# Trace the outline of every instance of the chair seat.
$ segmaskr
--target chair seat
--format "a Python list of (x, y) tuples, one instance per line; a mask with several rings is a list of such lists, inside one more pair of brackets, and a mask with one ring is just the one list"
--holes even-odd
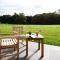
[(17, 44), (17, 40), (16, 39), (6, 38), (4, 39), (2, 39), (1, 44), (1, 46), (8, 46)]

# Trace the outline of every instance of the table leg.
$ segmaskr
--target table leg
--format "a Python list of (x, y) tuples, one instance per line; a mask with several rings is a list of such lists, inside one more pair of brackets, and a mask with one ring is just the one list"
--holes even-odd
[(38, 51), (40, 48), (40, 40), (38, 40)]
[(28, 39), (26, 39), (26, 58), (28, 55)]
[(44, 55), (44, 43), (42, 38), (41, 40), (41, 57), (45, 56)]

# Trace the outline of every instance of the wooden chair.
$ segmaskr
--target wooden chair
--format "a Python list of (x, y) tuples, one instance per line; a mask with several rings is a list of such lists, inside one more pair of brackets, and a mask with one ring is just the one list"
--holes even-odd
[(18, 37), (14, 36), (15, 35), (9, 36), (4, 35), (6, 34), (0, 34), (0, 59), (1, 60), (1, 57), (3, 57), (1, 54), (1, 50), (7, 48), (13, 48), (17, 51), (17, 55), (16, 53), (17, 56), (17, 60), (19, 57), (19, 41)]
[[(13, 26), (12, 29), (12, 33), (14, 34), (18, 34), (19, 35), (23, 34), (23, 26)], [(23, 38), (22, 41), (23, 43)]]
[(12, 29), (12, 31), (15, 31), (19, 34), (23, 34), (23, 26), (13, 26)]

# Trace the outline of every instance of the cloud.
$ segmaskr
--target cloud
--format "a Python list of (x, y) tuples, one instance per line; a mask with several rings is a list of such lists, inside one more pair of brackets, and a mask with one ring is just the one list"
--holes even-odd
[(2, 11), (2, 14), (13, 14), (14, 12), (21, 13), (21, 12), (26, 14), (27, 15), (32, 15), (36, 14), (40, 13), (38, 14), (43, 13), (52, 12), (56, 10), (60, 9), (60, 0), (0, 0), (0, 16)]

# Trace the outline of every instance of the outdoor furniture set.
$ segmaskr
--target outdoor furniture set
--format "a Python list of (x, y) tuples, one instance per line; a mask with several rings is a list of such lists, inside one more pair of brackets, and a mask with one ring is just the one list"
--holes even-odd
[[(23, 31), (23, 27), (21, 26), (13, 26), (13, 33), (11, 35), (7, 36), (4, 34), (0, 34), (0, 60), (2, 56), (1, 51), (2, 49), (9, 48), (15, 48), (13, 49), (17, 51), (17, 55), (16, 53), (17, 57), (18, 60), (19, 56), (19, 41), (20, 39), (24, 40), (22, 39), (23, 37), (26, 41), (26, 58), (28, 55), (28, 41), (31, 40), (37, 40), (38, 42), (38, 49), (39, 51), (41, 45), (41, 57), (45, 56), (44, 55), (44, 37), (42, 35), (35, 33), (37, 34), (31, 34), (30, 32), (27, 34), (22, 34)], [(19, 34), (20, 32), (21, 34)]]

